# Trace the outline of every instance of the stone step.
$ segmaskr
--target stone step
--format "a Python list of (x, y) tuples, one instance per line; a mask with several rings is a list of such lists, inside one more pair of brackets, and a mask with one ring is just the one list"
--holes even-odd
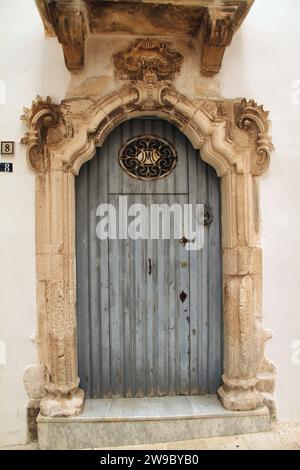
[(214, 395), (207, 396), (193, 396), (105, 399), (86, 400), (83, 413), (79, 416), (64, 418), (49, 418), (39, 415), (38, 420), (38, 433), (40, 449), (83, 449), (141, 444), (152, 444), (158, 442), (167, 442), (250, 433), (262, 432), (270, 430), (270, 418), (268, 409), (264, 407), (254, 411), (236, 412), (225, 410)]

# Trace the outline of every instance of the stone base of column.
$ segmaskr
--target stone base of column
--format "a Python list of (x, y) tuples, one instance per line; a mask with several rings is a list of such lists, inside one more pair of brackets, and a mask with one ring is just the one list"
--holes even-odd
[(219, 388), (218, 392), (218, 396), (224, 407), (226, 409), (234, 411), (247, 411), (254, 410), (259, 407), (263, 405), (263, 398), (260, 392), (257, 391), (254, 385), (254, 381), (250, 380), (237, 380), (231, 381), (225, 378), (223, 385)]
[(78, 389), (75, 393), (70, 396), (66, 395), (58, 395), (50, 393), (41, 400), (40, 407), (40, 413), (45, 416), (50, 417), (64, 417), (75, 416), (81, 413), (83, 409), (84, 397), (84, 393), (82, 389)]

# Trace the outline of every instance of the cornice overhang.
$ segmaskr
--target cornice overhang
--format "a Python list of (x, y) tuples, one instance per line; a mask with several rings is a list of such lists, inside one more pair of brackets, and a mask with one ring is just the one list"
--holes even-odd
[(201, 60), (201, 70), (204, 75), (214, 75), (220, 71), (223, 58), (226, 48), (230, 46), (233, 36), (244, 20), (255, 0), (162, 0), (158, 1), (144, 0), (35, 0), (47, 36), (57, 37), (62, 46), (67, 69), (74, 73), (85, 68), (85, 42), (88, 35), (105, 36), (126, 35), (134, 37), (138, 36), (157, 37), (165, 36), (176, 37), (197, 38), (202, 45)]

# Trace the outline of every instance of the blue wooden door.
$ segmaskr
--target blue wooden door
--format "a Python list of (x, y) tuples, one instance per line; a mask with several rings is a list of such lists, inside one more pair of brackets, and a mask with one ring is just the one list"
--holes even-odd
[[(131, 397), (203, 394), (216, 392), (221, 380), (222, 347), (221, 343), (222, 309), (220, 225), (220, 200), (219, 181), (214, 170), (201, 160), (198, 151), (194, 150), (186, 137), (170, 124), (162, 120), (146, 118), (126, 122), (117, 127), (109, 136), (94, 158), (82, 166), (76, 182), (77, 299), (79, 372), (82, 387), (88, 397), (97, 398), (114, 396)], [(188, 250), (181, 239), (155, 239), (109, 238), (100, 240), (96, 234), (99, 221), (97, 210), (100, 204), (107, 203), (116, 208), (117, 222), (122, 218), (119, 209), (120, 197), (126, 198), (127, 205), (140, 204), (149, 209), (155, 204), (178, 204), (182, 207), (188, 203), (206, 204), (212, 215), (212, 222), (205, 226), (204, 247), (200, 250)], [(164, 177), (145, 180), (135, 177), (119, 163), (120, 150), (126, 142), (141, 135), (146, 136), (155, 136), (171, 143), (177, 154), (177, 165)], [(175, 224), (172, 217), (169, 223)]]

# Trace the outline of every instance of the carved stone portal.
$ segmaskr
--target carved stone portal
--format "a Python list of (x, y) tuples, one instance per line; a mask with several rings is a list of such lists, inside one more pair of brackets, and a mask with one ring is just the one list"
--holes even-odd
[[(77, 374), (75, 252), (75, 202), (74, 179), (82, 164), (94, 156), (96, 145), (101, 145), (113, 128), (128, 118), (152, 114), (168, 120), (177, 126), (190, 140), (195, 148), (201, 150), (201, 157), (213, 167), (221, 179), (222, 205), (222, 229), (224, 292), (224, 355), (223, 384), (219, 391), (219, 397), (226, 408), (233, 410), (253, 410), (264, 402), (272, 407), (275, 368), (264, 356), (264, 345), (270, 334), (264, 330), (262, 322), (262, 254), (259, 242), (258, 176), (267, 169), (272, 146), (268, 134), (268, 114), (254, 102), (227, 100), (199, 100), (195, 102), (178, 92), (172, 85), (161, 79), (151, 83), (136, 81), (101, 99), (77, 102), (66, 100), (57, 106), (49, 98), (43, 101), (39, 96), (23, 117), (28, 130), (22, 141), (28, 148), (28, 162), (36, 173), (36, 253), (38, 332), (37, 342), (41, 364), (45, 371), (47, 395), (41, 400), (41, 413), (48, 416), (65, 416), (80, 413), (83, 402), (83, 393), (79, 388), (79, 379)], [(133, 67), (133, 72), (142, 77), (150, 70), (162, 79), (161, 62), (155, 60)]]

